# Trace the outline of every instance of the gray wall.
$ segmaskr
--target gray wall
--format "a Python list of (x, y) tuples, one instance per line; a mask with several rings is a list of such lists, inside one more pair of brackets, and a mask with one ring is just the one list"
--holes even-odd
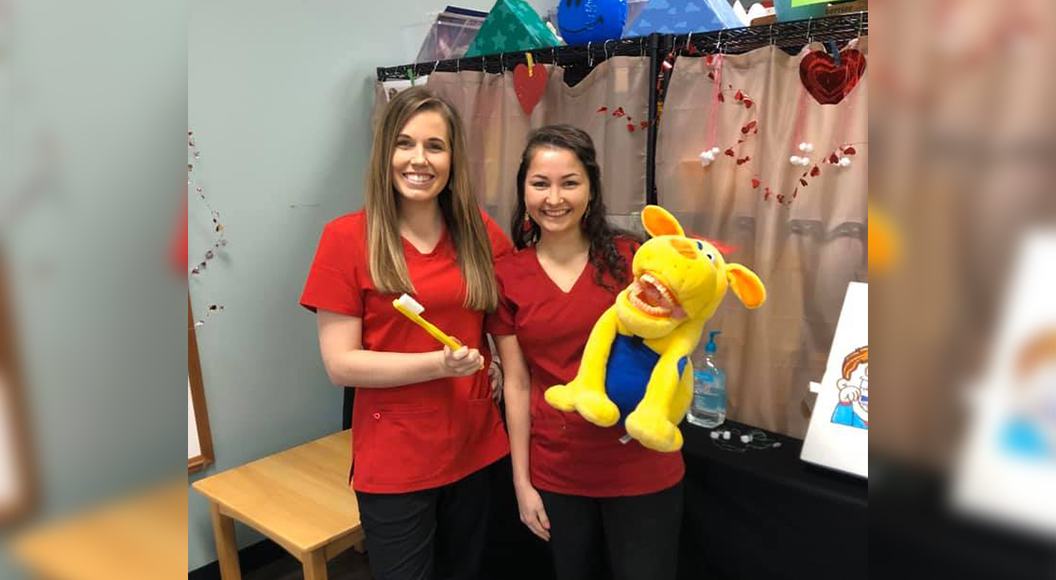
[[(407, 0), (381, 2), (194, 0), (189, 21), (189, 120), (202, 155), (194, 172), (226, 226), (229, 243), (225, 253), (189, 286), (196, 310), (213, 301), (226, 307), (199, 329), (199, 344), (217, 462), (207, 475), (323, 435), (341, 427), (341, 391), (329, 385), (318, 355), (314, 317), (295, 305), (324, 222), (360, 207), (364, 165), (369, 155), (375, 67), (411, 62), (428, 28), (429, 13), (441, 10), (446, 2)], [(195, 569), (216, 559), (206, 502), (193, 493), (190, 506), (189, 569)], [(201, 254), (210, 239), (209, 213), (192, 197), (190, 235), (193, 257)], [(237, 531), (242, 547), (261, 538), (240, 526)], [(487, 10), (492, 0), (475, 0), (458, 5)]]
[[(166, 263), (166, 249), (181, 199), (186, 111), (186, 7), (179, 2), (95, 1), (86, 3), (34, 0), (5, 3), (0, 92), (3, 108), (0, 147), (0, 193), (6, 201), (31, 190), (37, 191), (12, 219), (5, 202), (0, 214), (2, 240), (23, 367), (31, 451), (38, 472), (39, 500), (34, 515), (42, 519), (58, 516), (169, 477), (182, 476), (179, 468), (185, 457), (183, 406), (185, 402), (185, 292), (182, 280)], [(19, 578), (6, 555), (0, 556), (0, 578)]]
[[(339, 429), (341, 392), (327, 383), (319, 358), (313, 317), (295, 303), (323, 223), (359, 206), (363, 166), (369, 151), (374, 67), (410, 62), (442, 1), (404, 0), (373, 3), (329, 0), (193, 0), (186, 2), (15, 0), (6, 14), (0, 93), (9, 115), (0, 117), (6, 139), (0, 140), (4, 203), (33, 181), (37, 167), (45, 167), (42, 194), (13, 222), (3, 217), (2, 250), (6, 255), (27, 384), (28, 424), (41, 487), (37, 517), (58, 516), (184, 472), (186, 293), (181, 277), (170, 270), (165, 258), (185, 179), (186, 127), (193, 128), (202, 155), (194, 172), (227, 227), (228, 247), (189, 288), (198, 311), (211, 302), (226, 306), (198, 332), (217, 462), (205, 476)], [(187, 565), (192, 570), (216, 559), (205, 501), (191, 492)], [(210, 217), (201, 202), (190, 198), (190, 255), (199, 256), (212, 238)], [(0, 578), (20, 577), (5, 553), (0, 553)], [(457, 4), (487, 11), (493, 0), (471, 0)], [(260, 538), (239, 528), (242, 546)], [(554, 2), (534, 0), (541, 13)]]

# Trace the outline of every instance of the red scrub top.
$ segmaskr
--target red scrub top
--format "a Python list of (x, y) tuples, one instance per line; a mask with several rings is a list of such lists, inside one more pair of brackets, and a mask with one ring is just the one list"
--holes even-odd
[[(496, 273), (502, 294), (499, 310), (488, 318), (488, 331), (497, 335), (516, 334), (530, 373), (530, 475), (533, 487), (557, 493), (595, 497), (640, 495), (666, 489), (681, 481), (685, 471), (681, 453), (663, 453), (647, 449), (634, 440), (624, 444), (618, 441), (626, 432), (620, 424), (605, 429), (585, 421), (578, 413), (557, 411), (544, 400), (544, 391), (552, 385), (567, 383), (575, 377), (589, 333), (602, 313), (614, 303), (616, 294), (597, 285), (594, 279), (596, 270), (590, 262), (568, 293), (563, 292), (547, 275), (538, 261), (535, 249), (530, 247), (505, 257), (496, 263)], [(629, 273), (634, 249), (631, 240), (620, 238), (617, 242), (618, 250), (625, 256)], [(606, 277), (606, 282), (620, 291), (627, 285)]]
[[(352, 419), (354, 467), (352, 485), (355, 490), (370, 493), (404, 493), (441, 486), (459, 480), (509, 453), (508, 441), (498, 409), (490, 397), (490, 388), (486, 370), (470, 376), (441, 379), (391, 388), (357, 388)], [(362, 346), (368, 350), (412, 353), (434, 351), (444, 346), (393, 308), (392, 301), (399, 295), (376, 292), (369, 273), (365, 213), (360, 211), (337, 218), (325, 226), (299, 303), (312, 311), (319, 309), (362, 318)], [(417, 300), (425, 307), (424, 317), (471, 348), (477, 348), (490, 360), (483, 333), (484, 313), (464, 308), (465, 287), (452, 240), (446, 230), (434, 250), (424, 255), (403, 239), (404, 255)], [(484, 219), (495, 257), (512, 252), (512, 243), (485, 213)]]

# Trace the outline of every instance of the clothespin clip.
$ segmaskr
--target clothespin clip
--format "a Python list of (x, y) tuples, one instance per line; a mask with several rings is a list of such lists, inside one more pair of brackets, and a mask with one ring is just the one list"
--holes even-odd
[(837, 43), (833, 40), (825, 42), (827, 50), (833, 59), (836, 66), (840, 66), (841, 62), (840, 52)]
[(415, 86), (416, 78), (415, 74), (414, 67), (407, 67), (406, 72), (410, 82), (411, 86)]
[(525, 53), (526, 57), (528, 72), (529, 77), (533, 76), (534, 72), (534, 60), (531, 52)]

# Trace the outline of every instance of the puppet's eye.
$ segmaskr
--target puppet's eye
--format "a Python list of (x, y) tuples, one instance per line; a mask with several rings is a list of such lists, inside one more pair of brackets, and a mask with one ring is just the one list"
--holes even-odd
[(715, 259), (715, 256), (711, 253), (705, 253), (706, 257), (712, 262), (714, 263)]
[(703, 251), (704, 247), (704, 243), (698, 240), (696, 242), (698, 249), (699, 250)]

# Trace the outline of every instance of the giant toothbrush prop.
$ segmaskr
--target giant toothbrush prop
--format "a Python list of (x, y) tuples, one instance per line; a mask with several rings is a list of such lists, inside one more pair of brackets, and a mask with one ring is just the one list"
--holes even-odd
[(645, 447), (662, 452), (675, 452), (682, 448), (683, 438), (677, 426), (687, 413), (693, 396), (692, 364), (688, 358), (698, 344), (706, 324), (730, 289), (749, 310), (760, 307), (766, 299), (766, 289), (756, 274), (740, 264), (727, 263), (719, 251), (707, 241), (687, 237), (677, 220), (662, 207), (649, 205), (642, 212), (642, 223), (651, 237), (635, 253), (632, 266), (633, 282), (618, 294), (615, 304), (605, 311), (591, 330), (576, 377), (568, 384), (551, 386), (545, 393), (545, 400), (559, 411), (576, 412), (595, 425), (609, 428), (622, 419), (628, 435)]

